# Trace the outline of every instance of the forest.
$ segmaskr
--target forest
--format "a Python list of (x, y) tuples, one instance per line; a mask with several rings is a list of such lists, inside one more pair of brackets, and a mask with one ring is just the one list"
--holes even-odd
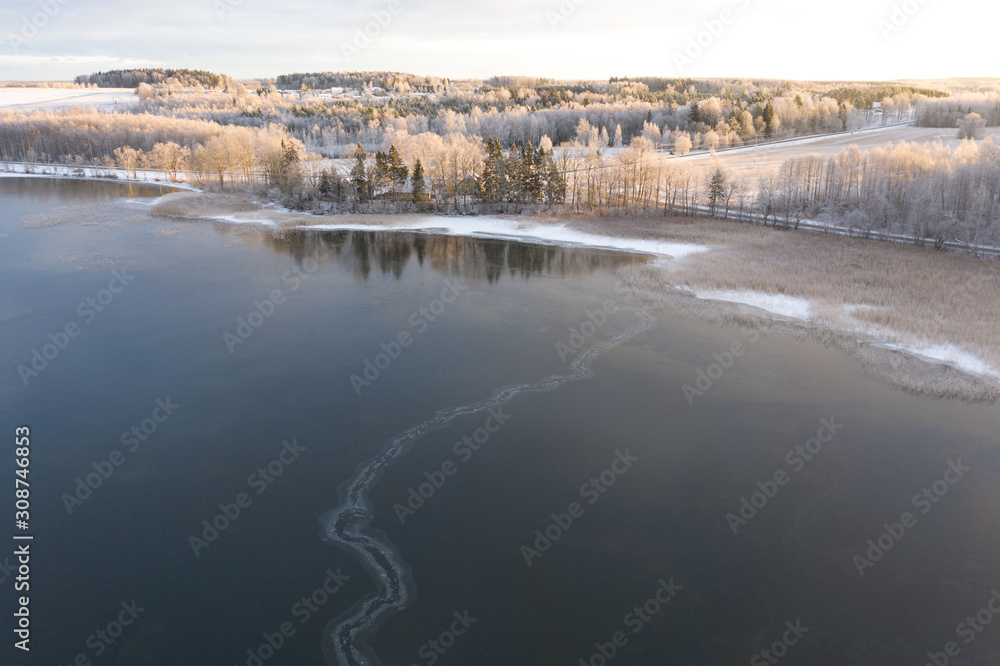
[[(113, 112), (78, 107), (55, 111), (0, 111), (0, 158), (8, 162), (39, 162), (116, 167), (134, 176), (139, 168), (220, 188), (254, 188), (289, 207), (328, 212), (431, 209), (449, 213), (554, 211), (559, 212), (709, 214), (769, 224), (796, 226), (803, 220), (822, 220), (862, 230), (881, 230), (925, 239), (958, 238), (967, 243), (998, 243), (1000, 160), (995, 140), (981, 141), (985, 127), (997, 125), (1000, 109), (996, 93), (965, 91), (957, 95), (910, 86), (706, 79), (613, 78), (606, 82), (560, 82), (509, 76), (479, 82), (374, 72), (293, 74), (277, 78), (282, 85), (299, 86), (294, 94), (266, 81), (239, 83), (190, 71), (183, 82), (173, 70), (137, 70), (139, 103)], [(853, 148), (830, 158), (806, 155), (787, 160), (777, 174), (751, 180), (730, 175), (720, 166), (706, 174), (672, 158), (687, 154), (913, 120), (919, 125), (952, 127), (966, 139), (961, 148), (904, 143), (864, 152)], [(105, 80), (125, 81), (125, 70)], [(339, 97), (319, 92), (344, 88)]]
[(102, 88), (135, 88), (141, 83), (152, 85), (164, 83), (169, 79), (174, 79), (183, 86), (201, 86), (205, 88), (224, 88), (229, 77), (223, 75), (201, 70), (179, 69), (146, 69), (113, 70), (105, 72), (98, 72), (88, 75), (82, 75), (75, 78), (74, 83)]

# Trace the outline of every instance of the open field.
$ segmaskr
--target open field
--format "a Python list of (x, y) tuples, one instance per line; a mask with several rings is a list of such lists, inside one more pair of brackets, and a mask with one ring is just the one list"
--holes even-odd
[[(957, 130), (948, 128), (928, 128), (909, 125), (822, 137), (817, 139), (807, 139), (757, 147), (756, 151), (752, 147), (720, 152), (715, 155), (700, 152), (670, 159), (689, 167), (699, 166), (706, 170), (719, 163), (735, 175), (754, 179), (775, 172), (787, 158), (816, 153), (824, 157), (835, 155), (853, 145), (864, 151), (883, 146), (890, 142), (894, 144), (901, 142), (929, 143), (940, 141), (953, 149), (959, 146), (961, 142), (957, 137)], [(986, 128), (986, 136), (1000, 136), (1000, 127)]]
[(80, 105), (111, 110), (120, 105), (133, 103), (139, 101), (133, 89), (119, 88), (90, 89), (56, 88), (26, 88), (10, 87), (0, 89), (0, 109), (11, 110), (31, 110), (35, 109), (52, 110)]

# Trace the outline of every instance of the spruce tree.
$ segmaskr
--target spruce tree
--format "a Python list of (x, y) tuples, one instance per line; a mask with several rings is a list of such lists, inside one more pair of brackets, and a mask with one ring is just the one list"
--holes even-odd
[(412, 199), (414, 203), (422, 203), (426, 198), (424, 175), (424, 171), (419, 157), (414, 164), (412, 178)]
[(394, 143), (390, 148), (387, 158), (390, 176), (395, 186), (395, 189), (400, 191), (404, 189), (409, 175), (408, 169), (405, 165)]
[(360, 201), (366, 200), (368, 195), (368, 181), (366, 165), (366, 161), (367, 155), (359, 142), (354, 152), (355, 162), (350, 172), (351, 181), (356, 199)]

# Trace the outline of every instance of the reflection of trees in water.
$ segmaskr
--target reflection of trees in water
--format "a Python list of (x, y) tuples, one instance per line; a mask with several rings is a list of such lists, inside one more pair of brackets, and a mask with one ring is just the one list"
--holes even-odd
[(645, 262), (642, 256), (610, 251), (534, 244), (508, 240), (420, 234), (401, 232), (343, 230), (333, 231), (296, 230), (265, 235), (263, 240), (276, 251), (291, 256), (299, 266), (310, 257), (320, 262), (333, 260), (349, 269), (359, 279), (366, 280), (375, 267), (384, 275), (392, 273), (398, 280), (413, 258), (421, 268), (426, 264), (436, 271), (470, 282), (486, 281), (492, 283), (498, 281), (505, 272), (512, 277), (528, 278), (541, 275), (570, 276), (587, 274), (600, 270), (614, 270), (622, 266)]

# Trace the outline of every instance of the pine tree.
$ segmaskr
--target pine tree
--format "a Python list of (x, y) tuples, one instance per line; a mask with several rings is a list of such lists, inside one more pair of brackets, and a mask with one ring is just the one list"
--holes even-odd
[(424, 175), (424, 171), (419, 157), (414, 164), (412, 178), (412, 199), (414, 203), (422, 203), (426, 198)]

